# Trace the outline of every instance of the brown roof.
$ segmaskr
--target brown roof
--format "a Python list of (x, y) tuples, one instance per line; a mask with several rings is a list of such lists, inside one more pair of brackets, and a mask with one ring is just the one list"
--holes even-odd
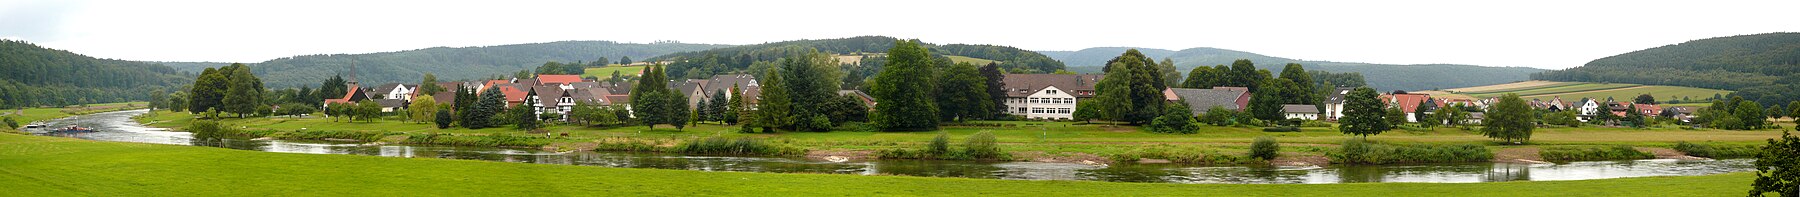
[(560, 84), (570, 84), (579, 82), (583, 81), (579, 75), (537, 75), (536, 81), (541, 85)]
[(1101, 75), (1075, 75), (1053, 74), (1005, 74), (1002, 81), (1009, 97), (1025, 97), (1042, 90), (1047, 87), (1056, 87), (1075, 96), (1084, 98), (1094, 96), (1094, 87), (1103, 76)]
[(564, 91), (558, 87), (552, 86), (538, 86), (532, 88), (533, 92), (532, 93), (538, 96), (538, 104), (545, 106), (553, 106), (557, 105), (558, 101), (561, 97), (565, 95), (565, 91)]

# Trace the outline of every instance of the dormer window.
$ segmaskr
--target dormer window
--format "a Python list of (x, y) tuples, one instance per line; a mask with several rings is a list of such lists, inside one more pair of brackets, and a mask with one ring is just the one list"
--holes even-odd
[(1046, 93), (1051, 94), (1057, 94), (1058, 91), (1056, 90), (1046, 90)]

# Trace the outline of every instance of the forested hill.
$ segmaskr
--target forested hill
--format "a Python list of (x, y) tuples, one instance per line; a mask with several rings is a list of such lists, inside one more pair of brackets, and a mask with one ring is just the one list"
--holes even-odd
[[(1423, 90), (1477, 86), (1505, 83), (1527, 80), (1531, 74), (1544, 71), (1540, 69), (1523, 67), (1490, 67), (1450, 64), (1434, 64), (1402, 65), (1299, 60), (1269, 56), (1248, 52), (1216, 48), (1202, 47), (1175, 51), (1165, 56), (1147, 55), (1160, 61), (1164, 57), (1169, 58), (1175, 62), (1179, 70), (1185, 73), (1197, 66), (1230, 65), (1234, 60), (1247, 59), (1257, 64), (1259, 69), (1267, 69), (1278, 74), (1286, 63), (1301, 63), (1308, 71), (1325, 71), (1335, 73), (1361, 73), (1370, 87), (1382, 90)], [(1074, 65), (1082, 65), (1073, 62), (1088, 62), (1092, 59), (1101, 59), (1100, 64), (1130, 48), (1124, 47), (1106, 47), (1085, 49), (1056, 58)], [(1089, 67), (1071, 67), (1071, 71), (1088, 73), (1100, 71), (1099, 65)], [(1140, 49), (1140, 51), (1167, 51), (1158, 49)]]
[(1732, 95), (1755, 101), (1765, 106), (1781, 104), (1800, 99), (1800, 74), (1800, 33), (1768, 33), (1703, 39), (1641, 50), (1598, 59), (1579, 67), (1533, 75), (1534, 79), (1566, 81), (1633, 83), (1642, 84), (1684, 86), (1736, 90)]
[(95, 58), (67, 51), (44, 48), (27, 42), (11, 40), (0, 40), (0, 107), (10, 108), (24, 106), (56, 106), (81, 104), (148, 100), (153, 90), (169, 91), (192, 79), (182, 76), (171, 67), (143, 62)]
[(145, 62), (145, 63), (165, 65), (176, 70), (174, 71), (190, 74), (197, 74), (202, 72), (206, 68), (219, 68), (232, 64), (227, 62), (172, 62), (150, 61)]
[(604, 57), (614, 62), (623, 57), (641, 59), (678, 52), (705, 50), (729, 46), (723, 45), (672, 43), (637, 44), (606, 41), (562, 41), (557, 42), (457, 48), (439, 47), (404, 51), (361, 54), (308, 55), (275, 59), (251, 65), (253, 72), (272, 88), (280, 88), (306, 86), (319, 86), (322, 81), (340, 73), (346, 73), (354, 59), (358, 79), (361, 84), (406, 83), (417, 83), (425, 73), (432, 73), (443, 81), (487, 78), (535, 68), (551, 61), (565, 62), (594, 61)]
[[(884, 53), (892, 47), (897, 38), (881, 36), (862, 36), (849, 38), (787, 41), (730, 47), (701, 51), (675, 53), (657, 57), (652, 60), (676, 61), (668, 67), (670, 78), (702, 78), (715, 74), (736, 72), (751, 68), (751, 64), (758, 62), (772, 62), (778, 59), (815, 50), (825, 53), (834, 54)], [(947, 55), (962, 56), (996, 61), (1000, 68), (1016, 72), (1039, 73), (1048, 73), (1064, 68), (1064, 64), (1037, 52), (1005, 46), (987, 45), (955, 44), (937, 45), (925, 44), (932, 54), (942, 56)], [(863, 62), (867, 64), (879, 62)]]
[[(1061, 61), (1070, 67), (1102, 67), (1108, 61), (1118, 56), (1132, 47), (1096, 47), (1073, 51), (1037, 51), (1057, 60)], [(1140, 52), (1146, 56), (1159, 61), (1177, 52), (1172, 50), (1148, 48), (1138, 48)]]
[(1593, 60), (1583, 66), (1533, 75), (1534, 79), (1562, 81), (1607, 82), (1686, 86), (1734, 90), (1749, 87), (1770, 85), (1784, 76), (1800, 75), (1800, 33), (1767, 33), (1703, 39), (1641, 50)]

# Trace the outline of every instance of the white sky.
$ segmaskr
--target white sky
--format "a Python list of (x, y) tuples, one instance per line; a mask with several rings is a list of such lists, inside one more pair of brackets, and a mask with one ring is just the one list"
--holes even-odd
[(1089, 47), (1126, 46), (1177, 50), (1194, 47), (1216, 47), (1297, 59), (1400, 64), (1447, 63), (1548, 68), (1568, 68), (1610, 55), (1696, 39), (1747, 34), (1800, 31), (1800, 15), (1793, 14), (1800, 1), (1592, 1), (1576, 0), (1518, 1), (1141, 1), (1101, 0), (1073, 2), (1037, 1), (912, 0), (884, 1), (730, 1), (644, 0), (618, 1), (348, 1), (326, 0), (286, 1), (143, 1), (0, 0), (0, 38), (17, 39), (97, 57), (132, 60), (257, 62), (294, 55), (383, 52), (441, 46), (461, 47), (573, 40), (607, 40), (642, 43), (672, 39), (688, 43), (747, 44), (800, 39), (817, 39), (872, 35), (916, 38), (933, 43), (965, 43), (1007, 45), (1032, 50), (1076, 50)]

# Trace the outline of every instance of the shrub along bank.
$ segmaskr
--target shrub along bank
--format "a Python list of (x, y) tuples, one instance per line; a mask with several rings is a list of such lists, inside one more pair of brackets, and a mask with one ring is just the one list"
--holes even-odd
[(1544, 148), (1538, 154), (1547, 161), (1556, 162), (1583, 161), (1621, 160), (1640, 159), (1647, 159), (1654, 158), (1653, 154), (1647, 152), (1639, 151), (1627, 145), (1617, 145), (1613, 146), (1564, 146)]
[(1473, 144), (1436, 145), (1420, 144), (1384, 144), (1365, 141), (1361, 139), (1351, 139), (1343, 142), (1339, 148), (1326, 154), (1332, 163), (1357, 164), (1425, 163), (1470, 162), (1480, 162), (1492, 160), (1494, 154), (1485, 147)]
[(1675, 150), (1680, 151), (1689, 156), (1702, 157), (1719, 159), (1730, 158), (1742, 158), (1755, 157), (1761, 151), (1761, 147), (1756, 145), (1737, 145), (1715, 144), (1689, 143), (1691, 142), (1678, 142), (1674, 147)]

